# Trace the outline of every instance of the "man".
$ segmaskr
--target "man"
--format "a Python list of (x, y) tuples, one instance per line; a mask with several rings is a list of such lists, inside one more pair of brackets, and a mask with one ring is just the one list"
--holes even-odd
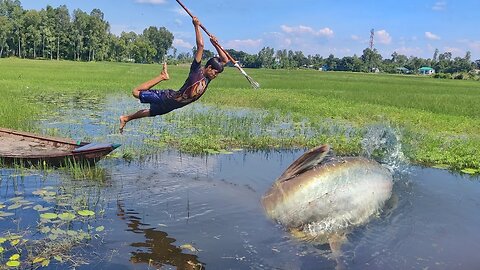
[(160, 82), (169, 79), (166, 62), (164, 63), (162, 72), (156, 77), (139, 85), (133, 89), (132, 93), (134, 97), (139, 99), (143, 103), (150, 103), (150, 109), (143, 109), (128, 115), (122, 115), (120, 118), (120, 132), (122, 133), (126, 123), (132, 120), (147, 117), (151, 117), (165, 114), (173, 110), (180, 108), (197, 100), (201, 97), (206, 90), (210, 81), (216, 78), (218, 74), (222, 72), (224, 65), (228, 62), (228, 58), (224, 52), (220, 47), (215, 37), (211, 37), (210, 40), (218, 53), (219, 57), (214, 57), (208, 60), (204, 67), (201, 67), (201, 61), (204, 49), (204, 44), (200, 26), (200, 22), (197, 17), (193, 17), (192, 22), (195, 29), (197, 50), (195, 54), (193, 62), (191, 66), (189, 75), (183, 86), (177, 91), (171, 89), (159, 90), (150, 89)]

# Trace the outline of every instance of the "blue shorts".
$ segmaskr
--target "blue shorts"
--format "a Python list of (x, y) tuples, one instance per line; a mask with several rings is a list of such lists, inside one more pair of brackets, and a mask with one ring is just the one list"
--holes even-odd
[(150, 116), (153, 116), (165, 114), (175, 109), (182, 107), (182, 104), (174, 100), (168, 98), (165, 91), (173, 91), (171, 90), (144, 90), (146, 91), (141, 91), (139, 95), (139, 99), (141, 103), (150, 103)]

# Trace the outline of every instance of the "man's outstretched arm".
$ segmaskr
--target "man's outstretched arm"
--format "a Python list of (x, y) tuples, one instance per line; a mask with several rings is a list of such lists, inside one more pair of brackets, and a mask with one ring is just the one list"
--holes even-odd
[(195, 54), (195, 59), (197, 62), (201, 62), (203, 54), (204, 48), (204, 43), (203, 38), (200, 27), (200, 22), (197, 17), (193, 16), (192, 18), (192, 22), (194, 26), (195, 29), (196, 41), (197, 50)]
[(218, 42), (218, 41), (215, 36), (211, 36), (210, 39), (210, 40), (212, 44), (215, 48), (217, 51), (223, 65), (224, 65), (229, 62), (229, 60), (226, 54), (222, 48), (220, 46)]

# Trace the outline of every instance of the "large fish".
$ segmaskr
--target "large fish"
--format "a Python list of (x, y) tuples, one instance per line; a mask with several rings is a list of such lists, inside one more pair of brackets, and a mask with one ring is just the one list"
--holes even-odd
[(268, 216), (289, 229), (297, 236), (320, 243), (330, 243), (332, 252), (337, 251), (346, 234), (352, 227), (366, 223), (369, 219), (381, 210), (387, 200), (391, 197), (393, 181), (391, 172), (375, 161), (360, 157), (336, 157), (330, 154), (330, 149), (328, 145), (323, 145), (307, 152), (289, 166), (285, 172), (278, 178), (262, 199), (262, 203)]

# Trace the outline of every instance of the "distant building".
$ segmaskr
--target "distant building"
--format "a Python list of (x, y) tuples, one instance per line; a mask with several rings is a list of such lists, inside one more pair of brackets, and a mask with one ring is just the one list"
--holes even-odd
[(418, 69), (418, 72), (423, 75), (430, 75), (435, 73), (435, 70), (433, 68), (429, 67), (420, 67), (422, 68)]

